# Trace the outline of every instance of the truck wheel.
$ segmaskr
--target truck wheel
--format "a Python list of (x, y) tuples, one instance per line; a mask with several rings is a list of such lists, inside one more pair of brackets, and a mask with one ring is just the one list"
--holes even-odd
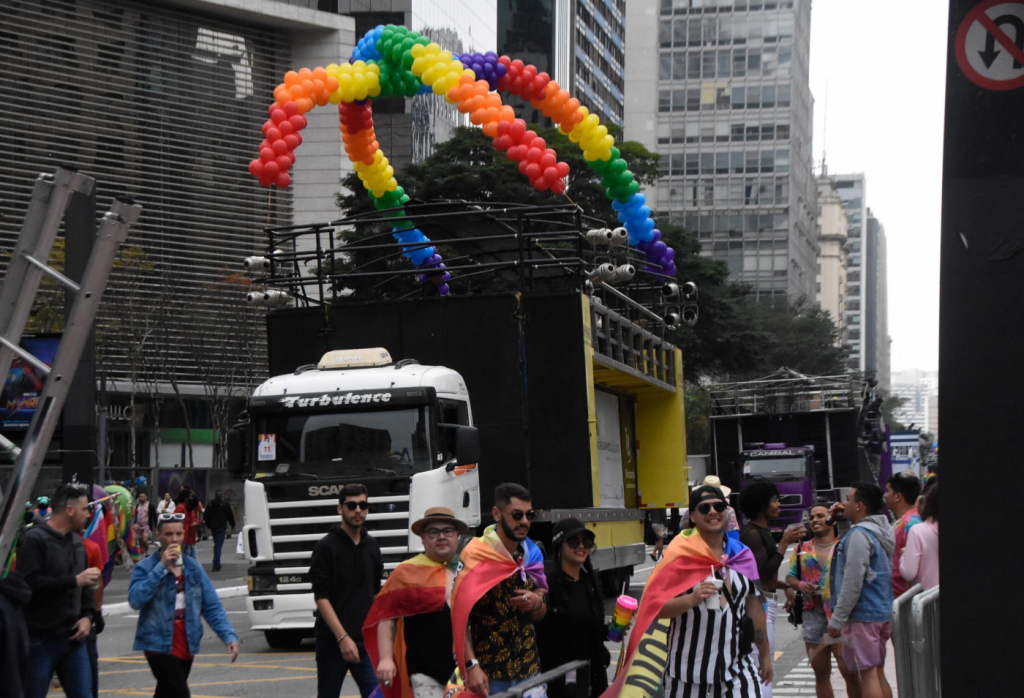
[(302, 631), (292, 630), (266, 630), (265, 635), (267, 643), (272, 649), (294, 649), (300, 646), (304, 637)]

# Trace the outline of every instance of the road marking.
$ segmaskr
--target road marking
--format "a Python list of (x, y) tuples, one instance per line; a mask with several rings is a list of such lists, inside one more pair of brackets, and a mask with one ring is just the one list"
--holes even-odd
[(774, 661), (778, 661), (780, 657), (784, 654), (784, 651), (776, 651), (774, 657)]
[(189, 687), (204, 686), (231, 685), (245, 683), (260, 683), (284, 681), (307, 680), (312, 680), (316, 678), (314, 675), (307, 677), (285, 677), (258, 679), (225, 681), (198, 683), (189, 683)]
[(147, 668), (145, 669), (126, 670), (110, 671), (105, 671), (99, 672), (100, 676), (112, 675), (121, 674), (140, 673), (147, 672), (147, 673), (151, 670)]

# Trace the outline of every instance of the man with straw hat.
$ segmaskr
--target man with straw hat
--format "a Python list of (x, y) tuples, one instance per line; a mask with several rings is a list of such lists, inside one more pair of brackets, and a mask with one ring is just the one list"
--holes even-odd
[(447, 680), (455, 669), (450, 601), (455, 572), (459, 537), (469, 529), (448, 507), (434, 507), (426, 510), (424, 516), (412, 524), (411, 531), (422, 539), (424, 553), (402, 563), (392, 572), (375, 600), (363, 627), (364, 642), (374, 666), (382, 692), (386, 698), (442, 698)]

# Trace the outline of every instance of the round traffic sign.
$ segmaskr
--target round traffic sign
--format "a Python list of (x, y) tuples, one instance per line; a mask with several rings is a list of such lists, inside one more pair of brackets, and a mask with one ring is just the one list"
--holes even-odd
[(1024, 1), (1004, 0), (985, 0), (969, 12), (958, 29), (955, 44), (957, 62), (964, 73), (972, 82), (984, 88), (994, 90), (1009, 90), (1024, 86)]

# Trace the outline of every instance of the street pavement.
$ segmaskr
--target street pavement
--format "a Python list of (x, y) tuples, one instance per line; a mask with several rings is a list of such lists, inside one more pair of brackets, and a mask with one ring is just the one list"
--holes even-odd
[[(206, 625), (202, 649), (194, 664), (190, 680), (193, 698), (287, 698), (316, 695), (316, 669), (312, 640), (306, 640), (298, 650), (287, 651), (270, 649), (262, 633), (249, 630), (244, 597), (232, 597), (223, 600), (228, 616), (239, 636), (241, 653), (236, 663), (231, 665), (223, 644)], [(100, 672), (100, 695), (151, 696), (156, 684), (144, 656), (132, 650), (138, 614), (121, 606), (121, 612), (107, 616), (105, 632), (99, 636)], [(790, 625), (782, 614), (776, 627), (774, 694), (779, 697), (814, 695), (813, 676), (807, 664), (805, 650), (799, 630)], [(229, 538), (223, 555), (221, 572), (209, 572), (212, 559), (212, 541), (202, 541), (197, 547), (198, 557), (218, 589), (234, 589), (245, 584), (244, 578), (248, 563), (234, 551), (233, 539)], [(105, 593), (104, 603), (106, 607), (127, 602), (128, 571), (118, 566)], [(630, 591), (637, 596), (654, 563), (648, 562), (636, 569)], [(359, 693), (353, 680), (348, 677), (342, 689), (342, 698), (355, 698)], [(847, 696), (841, 678), (835, 670), (832, 681), (837, 698)], [(613, 658), (608, 674), (613, 674), (619, 658), (620, 645), (608, 643)], [(895, 696), (896, 692), (894, 664), (891, 651), (887, 671)], [(606, 610), (610, 614), (615, 600), (608, 600)], [(62, 696), (63, 692), (56, 688), (49, 695)]]

